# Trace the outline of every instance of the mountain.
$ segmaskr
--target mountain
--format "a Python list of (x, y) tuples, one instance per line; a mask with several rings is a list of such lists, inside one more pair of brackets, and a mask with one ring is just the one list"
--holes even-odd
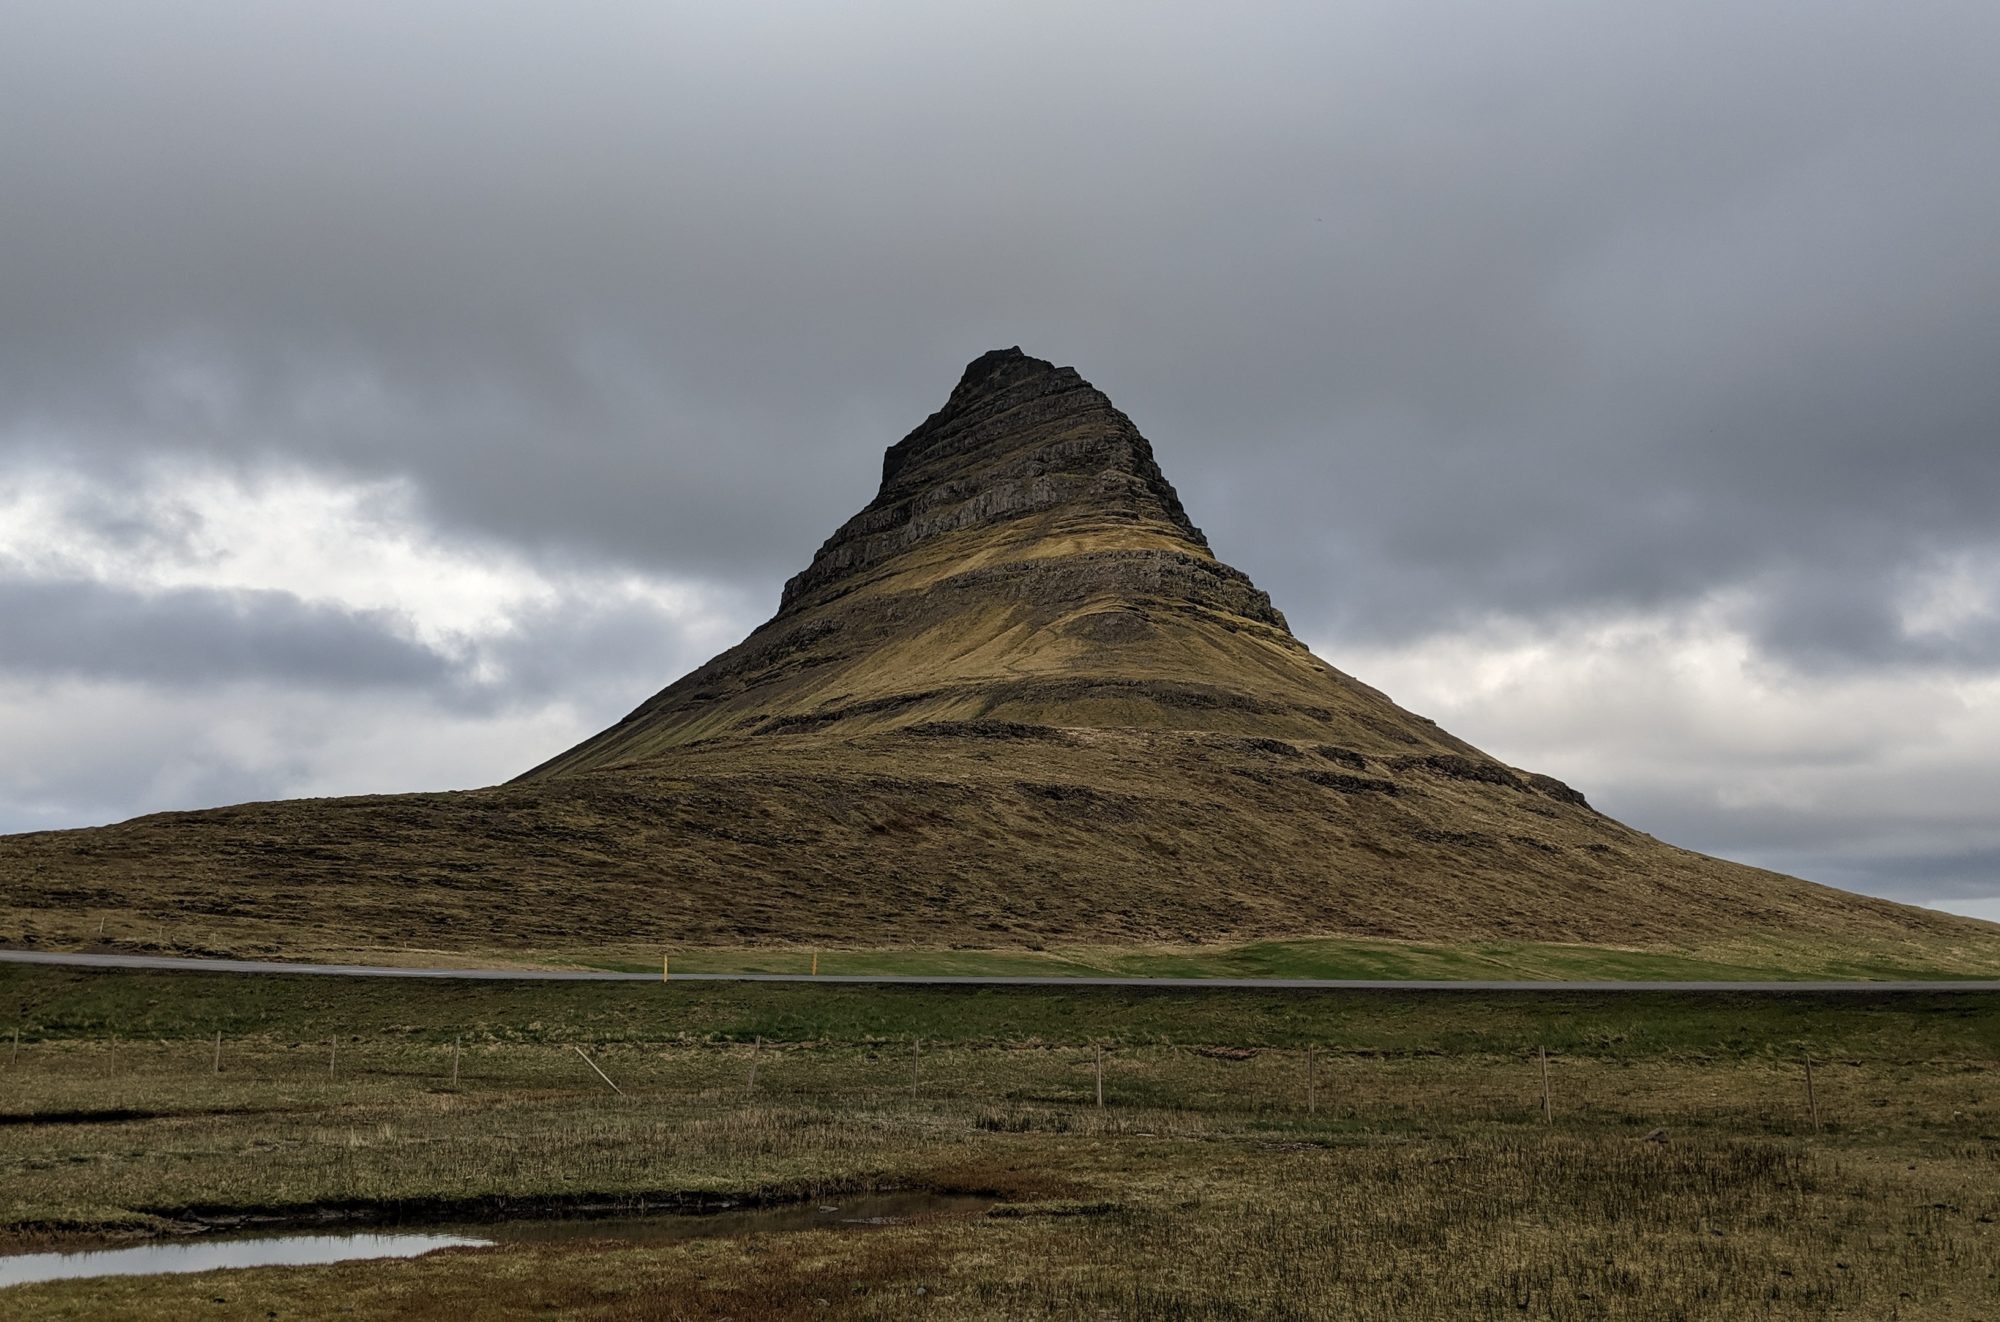
[(823, 746), (857, 736), (918, 729), (919, 735), (1052, 740), (1063, 731), (1202, 732), (1307, 742), (1339, 741), (1358, 753), (1480, 755), (1315, 658), (1290, 634), (1284, 618), (1245, 576), (1216, 559), (1133, 423), (1076, 373), (1010, 349), (985, 354), (969, 366), (944, 408), (886, 453), (880, 494), (824, 544), (809, 567), (786, 583), (777, 615), (742, 643), (661, 692), (617, 725), (528, 773), (528, 784), (617, 767), (652, 765), (694, 743), (747, 740), (760, 747)]
[(1511, 939), (1665, 948), (1755, 939), (1997, 949), (1988, 925), (1880, 901), (1676, 849), (1602, 815), (1559, 779), (1507, 766), (1313, 656), (1263, 591), (1215, 556), (1132, 421), (1074, 371), (1007, 349), (974, 359), (942, 408), (885, 453), (880, 490), (784, 588), (777, 614), (738, 645), (658, 693), (617, 724), (504, 785), (471, 792), (250, 804), (0, 840), (1, 923), (44, 936), (61, 916), (113, 910), (132, 922), (211, 932), (218, 949), (323, 949), (366, 943), (465, 949), (785, 943), (1017, 947), (1056, 942), (1151, 943), (1335, 934), (1454, 942)]

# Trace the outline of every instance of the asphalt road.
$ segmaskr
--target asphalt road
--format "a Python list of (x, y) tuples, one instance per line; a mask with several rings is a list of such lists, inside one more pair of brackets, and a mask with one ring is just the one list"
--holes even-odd
[[(1408, 991), (1866, 993), (2000, 992), (2000, 980), (1904, 981), (1767, 981), (1397, 980), (1058, 976), (896, 975), (675, 972), (671, 981), (852, 984), (892, 986), (1095, 987), (1140, 988)], [(0, 962), (103, 969), (470, 980), (615, 982), (658, 981), (658, 974), (509, 968), (452, 968), (352, 965), (0, 950)]]

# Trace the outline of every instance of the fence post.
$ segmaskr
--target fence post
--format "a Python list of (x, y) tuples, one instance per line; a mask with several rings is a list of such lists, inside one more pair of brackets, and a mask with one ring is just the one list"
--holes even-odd
[(329, 1037), (329, 1079), (335, 1078), (335, 1072), (337, 1045), (337, 1038)]
[(622, 1091), (581, 1048), (573, 1044), (573, 1049), (585, 1062), (614, 1092), (621, 1096), (625, 1096)]
[(454, 1089), (458, 1086), (460, 1073), (460, 1037), (455, 1035), (451, 1085)]
[(1552, 1123), (1552, 1110), (1547, 1061), (1546, 1046), (1538, 1046), (1540, 1069), (1541, 1099), (1542, 1117), (1545, 1123)]
[(1094, 1062), (1096, 1093), (1096, 1105), (1101, 1109), (1104, 1105), (1103, 1068), (1102, 1051), (1101, 1045), (1094, 1045)]
[(1816, 1098), (1810, 1053), (1806, 1053), (1804, 1060), (1806, 1089), (1810, 1116), (1816, 1133), (1821, 1131), (1821, 1118)]
[(215, 1036), (212, 1073), (219, 1075), (220, 1071), (222, 1036), (221, 1032), (218, 1028)]

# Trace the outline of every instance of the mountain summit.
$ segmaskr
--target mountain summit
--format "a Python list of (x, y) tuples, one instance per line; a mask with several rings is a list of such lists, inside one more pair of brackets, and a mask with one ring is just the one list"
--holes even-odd
[(647, 762), (696, 741), (807, 733), (822, 739), (953, 721), (1004, 722), (1067, 729), (1217, 730), (1398, 751), (1472, 752), (1310, 656), (1263, 592), (1213, 555), (1134, 423), (1077, 374), (1012, 349), (989, 352), (971, 363), (943, 408), (887, 451), (876, 499), (842, 526), (785, 588), (777, 615), (740, 645), (672, 685), (611, 729), (529, 773), (529, 780)]
[(1050, 530), (1097, 531), (1116, 526), (1165, 549), (1191, 548), (1205, 555), (1209, 549), (1153, 458), (1150, 446), (1128, 418), (1070, 368), (1059, 368), (1014, 349), (992, 351), (971, 362), (944, 408), (885, 453), (881, 491), (872, 503), (833, 535), (806, 570), (786, 585), (784, 607), (932, 538), (1026, 516), (1063, 511)]
[(739, 644), (657, 693), (617, 724), (503, 786), (462, 793), (253, 804), (0, 840), (0, 919), (32, 938), (42, 917), (122, 905), (147, 921), (195, 919), (229, 950), (337, 949), (357, 941), (469, 950), (777, 944), (1028, 946), (1057, 941), (1120, 944), (1349, 935), (1453, 942), (1513, 939), (1681, 949), (1779, 942), (1823, 950), (1908, 948), (1917, 962), (1971, 949), (1985, 968), (1999, 955), (1989, 926), (1842, 892), (1673, 848), (1600, 814), (1561, 780), (1507, 766), (1312, 655), (1262, 590), (1215, 557), (1133, 422), (1079, 375), (1012, 348), (973, 359), (942, 408), (886, 451), (879, 492), (785, 586), (776, 615)]

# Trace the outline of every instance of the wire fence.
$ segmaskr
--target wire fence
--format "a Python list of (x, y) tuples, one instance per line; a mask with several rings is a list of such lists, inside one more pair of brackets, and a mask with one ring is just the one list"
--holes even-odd
[(151, 1109), (215, 1096), (247, 1104), (261, 1094), (380, 1104), (416, 1096), (498, 1100), (510, 1095), (598, 1097), (628, 1105), (905, 1105), (1248, 1114), (1293, 1123), (1470, 1118), (1551, 1125), (1569, 1121), (1695, 1123), (1726, 1117), (1783, 1132), (1818, 1132), (1861, 1118), (1915, 1117), (1923, 1113), (1994, 1119), (1995, 1069), (1964, 1060), (1923, 1063), (1771, 1056), (1712, 1059), (1600, 1056), (1535, 1049), (1476, 1053), (1386, 1053), (1326, 1043), (1294, 1047), (1026, 1042), (709, 1040), (673, 1042), (499, 1040), (486, 1035), (339, 1035), (311, 1041), (217, 1034), (176, 1039), (12, 1037), (0, 1075), (0, 1122), (54, 1110)]

